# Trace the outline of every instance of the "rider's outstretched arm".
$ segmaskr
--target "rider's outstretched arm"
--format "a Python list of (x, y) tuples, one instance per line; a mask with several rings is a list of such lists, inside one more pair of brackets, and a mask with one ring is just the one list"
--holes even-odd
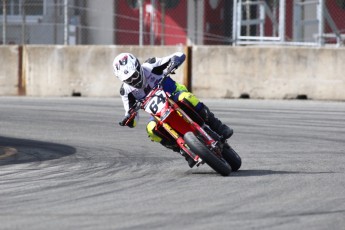
[(186, 57), (184, 53), (180, 52), (176, 52), (172, 54), (161, 58), (155, 57), (150, 58), (143, 63), (143, 67), (154, 74), (158, 75), (162, 75), (167, 73), (168, 72), (168, 68), (172, 68), (170, 70), (174, 68), (178, 68), (184, 61)]
[(133, 106), (135, 104), (136, 100), (132, 94), (127, 92), (126, 91), (123, 85), (122, 85), (120, 89), (120, 93), (122, 101), (124, 106), (125, 112), (125, 118), (120, 122), (118, 123), (122, 126), (127, 126), (132, 128), (135, 127), (139, 119), (139, 114), (136, 112), (133, 117), (131, 113), (130, 115), (130, 110)]
[(177, 69), (181, 64), (185, 61), (186, 55), (181, 52), (177, 52), (172, 55), (171, 56), (169, 62), (169, 64), (166, 70), (166, 72), (172, 72), (173, 74), (173, 70)]

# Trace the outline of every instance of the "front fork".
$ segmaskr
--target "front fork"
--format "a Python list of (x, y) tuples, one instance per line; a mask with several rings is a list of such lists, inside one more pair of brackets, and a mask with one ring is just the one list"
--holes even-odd
[(192, 152), (188, 146), (189, 145), (186, 145), (184, 140), (183, 137), (178, 134), (169, 124), (162, 122), (160, 118), (156, 116), (154, 116), (155, 120), (174, 138), (179, 147), (193, 159), (196, 161), (200, 162), (201, 161), (200, 157)]

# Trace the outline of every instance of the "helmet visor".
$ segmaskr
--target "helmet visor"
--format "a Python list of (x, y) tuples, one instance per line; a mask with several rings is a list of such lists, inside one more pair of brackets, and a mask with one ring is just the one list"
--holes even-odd
[(142, 86), (143, 80), (142, 82), (142, 77), (140, 71), (140, 65), (138, 65), (135, 72), (132, 75), (132, 76), (125, 80), (123, 81), (127, 84), (135, 88), (141, 88)]
[(125, 80), (123, 81), (127, 84), (136, 88), (140, 88), (139, 85), (140, 87), (141, 80), (140, 73), (137, 71), (135, 71), (132, 76)]

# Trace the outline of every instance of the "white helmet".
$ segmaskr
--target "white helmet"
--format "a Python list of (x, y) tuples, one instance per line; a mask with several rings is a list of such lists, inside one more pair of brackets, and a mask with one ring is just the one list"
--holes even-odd
[(138, 59), (132, 54), (128, 53), (121, 53), (114, 59), (113, 64), (114, 72), (116, 77), (120, 79), (123, 82), (135, 88), (139, 89), (145, 87), (146, 80), (144, 76), (143, 75), (143, 71)]

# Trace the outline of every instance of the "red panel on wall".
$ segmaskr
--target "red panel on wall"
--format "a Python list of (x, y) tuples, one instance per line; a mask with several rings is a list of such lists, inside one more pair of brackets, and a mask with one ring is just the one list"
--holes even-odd
[(130, 4), (131, 1), (123, 0), (114, 1), (116, 5), (115, 20), (115, 44), (138, 45), (139, 43), (139, 7), (135, 4)]
[[(154, 45), (160, 45), (162, 42), (162, 22), (164, 21), (164, 44), (167, 45), (186, 44), (187, 36), (187, 1), (183, 0), (178, 0), (168, 1), (166, 7), (164, 20), (162, 14), (162, 6), (160, 5), (160, 1), (155, 0), (156, 8), (153, 8), (151, 4), (151, 0), (145, 0), (143, 8), (143, 20), (144, 24), (143, 33), (143, 41), (145, 45), (150, 45), (153, 38)], [(120, 0), (116, 2), (115, 29), (116, 39), (115, 43), (123, 45), (139, 45), (139, 9), (137, 1), (125, 0)], [(153, 31), (153, 37), (151, 35), (151, 31)]]
[[(205, 0), (205, 4), (204, 29), (204, 44), (220, 44), (224, 42), (224, 0), (207, 0), (206, 2)], [(227, 23), (231, 23), (233, 22), (229, 22)]]
[[(172, 45), (181, 44), (185, 45), (187, 40), (187, 0), (176, 0), (171, 2), (170, 0), (171, 4), (166, 6), (165, 15), (165, 31), (164, 35), (165, 39), (164, 40), (166, 45)], [(159, 37), (161, 33), (162, 16), (161, 14), (162, 10), (158, 14), (159, 31)]]

